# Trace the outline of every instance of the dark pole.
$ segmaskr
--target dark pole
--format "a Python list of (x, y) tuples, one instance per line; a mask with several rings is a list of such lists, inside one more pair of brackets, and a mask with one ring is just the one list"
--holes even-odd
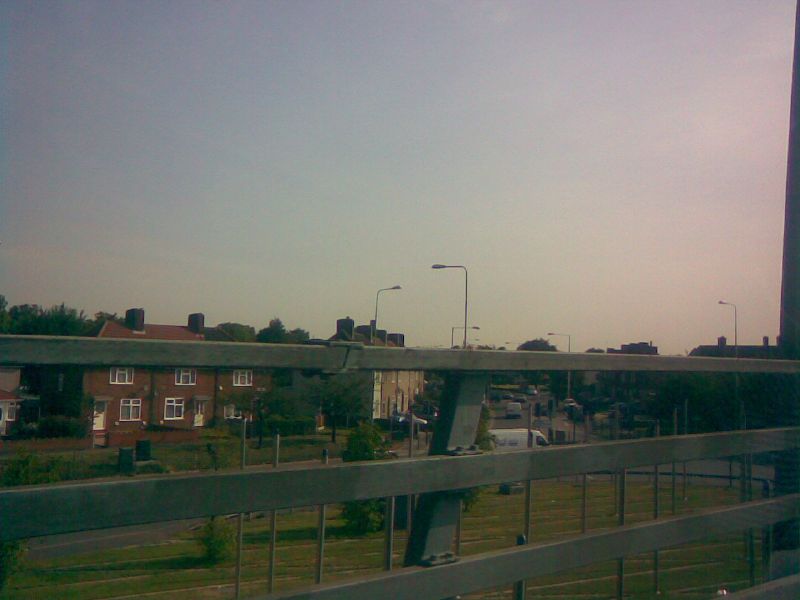
[[(800, 38), (800, 4), (796, 14), (791, 93), (783, 253), (779, 347), (783, 359), (800, 359)], [(790, 574), (797, 569), (790, 565), (800, 546), (800, 524), (797, 520), (778, 523), (775, 527), (774, 548), (770, 569), (770, 577), (775, 578)], [(775, 490), (777, 494), (794, 493), (800, 489), (800, 462), (796, 452), (782, 452), (776, 457), (775, 472)], [(798, 404), (798, 376), (791, 375), (785, 378), (786, 385), (781, 402), (782, 426), (794, 426), (800, 424), (800, 408)]]

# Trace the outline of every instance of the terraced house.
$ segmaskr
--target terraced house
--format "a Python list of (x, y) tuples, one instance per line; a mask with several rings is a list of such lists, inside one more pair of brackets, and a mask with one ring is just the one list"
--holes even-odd
[[(271, 384), (271, 375), (268, 371), (256, 372), (250, 368), (222, 369), (175, 368), (170, 366), (141, 368), (131, 365), (116, 365), (109, 368), (86, 369), (83, 376), (83, 392), (93, 398), (92, 430), (96, 445), (116, 445), (135, 439), (137, 434), (149, 426), (188, 430), (206, 426), (215, 417), (224, 418), (233, 416), (234, 408), (227, 402), (234, 396), (253, 396), (268, 389)], [(204, 341), (207, 336), (219, 340), (219, 330), (204, 327), (203, 313), (189, 314), (186, 326), (153, 324), (145, 323), (144, 309), (133, 308), (126, 311), (124, 324), (107, 320), (97, 337), (186, 341)]]

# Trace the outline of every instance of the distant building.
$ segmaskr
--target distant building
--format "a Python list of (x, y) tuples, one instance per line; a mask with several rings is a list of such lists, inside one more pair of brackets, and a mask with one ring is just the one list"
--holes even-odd
[[(372, 418), (388, 418), (395, 413), (406, 413), (424, 392), (424, 371), (396, 371), (375, 371), (373, 375), (372, 398)], [(370, 324), (356, 326), (354, 320), (348, 317), (336, 321), (336, 332), (328, 341), (349, 341), (360, 342), (366, 345), (383, 346), (393, 348), (404, 348), (405, 336), (401, 333), (389, 333), (385, 330), (379, 329), (373, 330), (375, 322), (371, 320)]]
[(4, 436), (10, 434), (11, 430), (18, 420), (18, 415), (22, 399), (20, 392), (20, 368), (16, 367), (4, 367), (0, 369), (0, 436)]
[(658, 355), (658, 348), (651, 342), (641, 342), (622, 344), (619, 349), (611, 348), (607, 348), (607, 354), (624, 354), (647, 355)]
[(717, 341), (717, 345), (701, 345), (695, 348), (690, 352), (690, 356), (728, 358), (733, 358), (738, 355), (741, 358), (750, 358), (773, 359), (781, 358), (780, 348), (776, 345), (770, 345), (768, 336), (763, 336), (761, 345), (738, 345), (738, 351), (736, 346), (728, 344), (726, 336), (720, 336)]

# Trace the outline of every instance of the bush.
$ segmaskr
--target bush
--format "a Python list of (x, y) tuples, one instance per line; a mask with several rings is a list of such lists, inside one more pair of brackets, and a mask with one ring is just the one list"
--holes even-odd
[(6, 462), (2, 467), (2, 472), (0, 476), (0, 482), (4, 486), (30, 485), (54, 482), (64, 479), (69, 466), (62, 458), (54, 457), (44, 458), (36, 454), (23, 452)]
[[(343, 461), (373, 460), (387, 457), (387, 450), (388, 446), (383, 437), (380, 429), (374, 425), (367, 423), (362, 423), (349, 435), (346, 447), (342, 454)], [(384, 499), (372, 499), (368, 500), (347, 502), (343, 506), (342, 517), (345, 522), (345, 527), (351, 534), (360, 535), (380, 530), (384, 523), (385, 503)]]
[(11, 541), (9, 542), (0, 542), (0, 590), (2, 590), (12, 574), (19, 569), (26, 549), (25, 543), (20, 541)]
[(199, 538), (200, 543), (203, 548), (203, 557), (206, 562), (210, 564), (216, 564), (233, 558), (235, 547), (235, 530), (228, 524), (224, 518), (215, 517), (211, 517), (202, 528)]
[(381, 530), (384, 524), (385, 508), (385, 499), (369, 499), (371, 500), (355, 501), (344, 503), (341, 515), (345, 523), (345, 529), (350, 533), (356, 535), (360, 535)]
[(43, 438), (57, 438), (62, 437), (81, 438), (86, 437), (88, 421), (83, 419), (58, 415), (44, 417), (39, 420), (36, 437)]

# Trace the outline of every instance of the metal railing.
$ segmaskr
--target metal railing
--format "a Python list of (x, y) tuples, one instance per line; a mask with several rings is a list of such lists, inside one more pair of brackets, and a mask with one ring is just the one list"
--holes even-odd
[[(405, 557), (406, 568), (386, 571), (356, 580), (317, 585), (304, 590), (268, 595), (272, 598), (447, 598), (604, 561), (620, 560), (618, 596), (622, 596), (623, 558), (721, 535), (800, 519), (800, 495), (797, 491), (777, 497), (633, 525), (624, 525), (624, 477), (625, 469), (705, 459), (800, 449), (800, 428), (795, 427), (667, 437), (557, 447), (501, 454), (475, 453), (468, 448), (475, 436), (481, 404), (490, 372), (552, 370), (800, 373), (800, 361), (517, 352), (390, 349), (348, 344), (285, 346), (252, 344), (0, 336), (0, 365), (53, 365), (227, 368), (295, 368), (333, 372), (345, 370), (433, 370), (445, 373), (441, 418), (431, 444), (431, 456), (419, 459), (307, 466), (251, 467), (243, 471), (139, 477), (132, 479), (11, 488), (0, 491), (0, 541), (128, 525), (337, 503), (351, 500), (418, 495)], [(620, 527), (587, 533), (556, 542), (524, 545), (464, 558), (453, 556), (452, 547), (460, 513), (460, 489), (512, 481), (524, 481), (606, 471), (621, 474)]]

